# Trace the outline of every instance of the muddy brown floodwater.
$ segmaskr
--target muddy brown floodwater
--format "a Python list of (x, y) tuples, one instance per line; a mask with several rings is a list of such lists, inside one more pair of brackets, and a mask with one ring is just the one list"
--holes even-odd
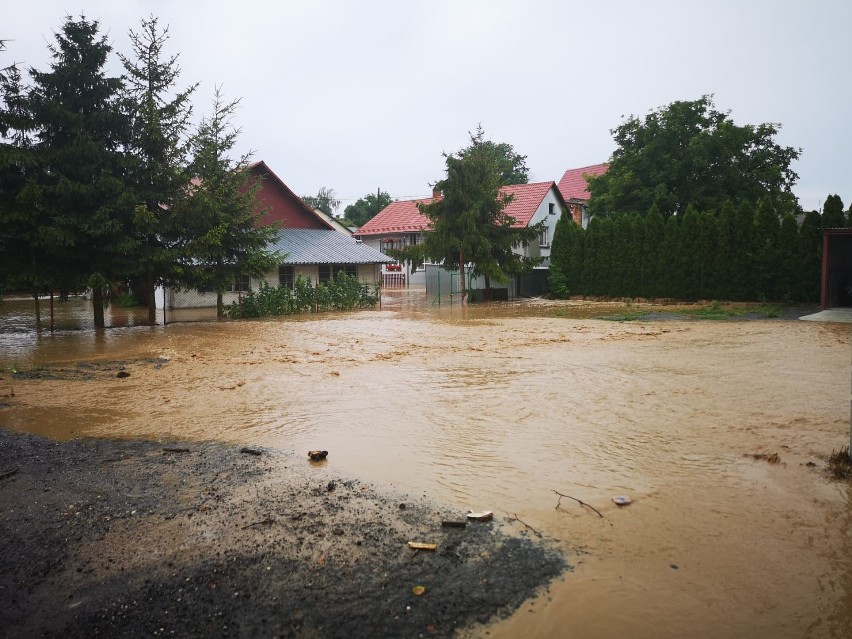
[[(15, 404), (0, 412), (0, 426), (61, 439), (86, 435), (132, 438), (210, 439), (296, 451), (323, 448), (335, 473), (468, 509), (490, 509), (521, 532), (526, 524), (559, 543), (574, 569), (508, 619), (472, 634), (493, 637), (852, 637), (852, 489), (825, 478), (825, 458), (849, 442), (850, 327), (791, 320), (610, 322), (591, 318), (606, 311), (543, 301), (467, 308), (425, 306), (409, 292), (386, 299), (382, 310), (275, 320), (125, 328), (98, 335), (81, 331), (4, 343), (1, 368), (67, 367), (67, 378), (14, 381)], [(131, 377), (98, 381), (77, 379), (79, 362), (121, 361)], [(557, 495), (554, 491), (580, 499), (603, 514)], [(612, 498), (628, 495), (633, 503), (619, 508)], [(775, 453), (781, 462), (769, 463), (764, 457)]]

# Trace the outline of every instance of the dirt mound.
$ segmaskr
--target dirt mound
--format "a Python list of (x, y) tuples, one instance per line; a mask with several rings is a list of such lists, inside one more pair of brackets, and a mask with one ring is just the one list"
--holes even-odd
[[(347, 637), (406, 636), (449, 636), (458, 628), (506, 615), (568, 567), (560, 553), (544, 544), (506, 534), (498, 522), (473, 523), (461, 529), (441, 527), (441, 519), (459, 519), (459, 513), (423, 500), (381, 493), (359, 482), (332, 477), (303, 457), (272, 450), (249, 450), (215, 443), (185, 444), (89, 439), (58, 442), (0, 430), (0, 622), (2, 637), (252, 636)], [(410, 550), (408, 540), (438, 543), (435, 552)]]

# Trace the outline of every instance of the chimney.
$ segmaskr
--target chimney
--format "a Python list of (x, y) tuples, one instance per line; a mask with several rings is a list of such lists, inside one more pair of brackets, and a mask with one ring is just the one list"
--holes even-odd
[(435, 186), (433, 186), (432, 195), (433, 200), (441, 198), (442, 194), (442, 192)]

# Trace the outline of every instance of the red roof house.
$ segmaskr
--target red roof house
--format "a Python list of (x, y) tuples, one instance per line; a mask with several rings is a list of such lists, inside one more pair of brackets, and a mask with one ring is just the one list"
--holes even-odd
[[(560, 214), (566, 204), (555, 183), (554, 181), (504, 186), (501, 193), (514, 195), (504, 212), (515, 219), (514, 226), (525, 227), (546, 220), (546, 227), (537, 244), (524, 247), (523, 252), (526, 257), (540, 257), (549, 258), (550, 244)], [(429, 204), (435, 201), (434, 197), (422, 199), (393, 202), (355, 232), (354, 236), (383, 252), (387, 250), (422, 243), (423, 233), (429, 231), (431, 221), (418, 209), (418, 204)], [(412, 283), (417, 283), (417, 273), (411, 272), (409, 276)], [(391, 265), (390, 269), (399, 268)]]
[(583, 214), (585, 206), (590, 197), (586, 176), (598, 176), (604, 174), (609, 168), (608, 162), (594, 165), (567, 170), (558, 183), (558, 188), (568, 206), (572, 219), (579, 225), (583, 225)]

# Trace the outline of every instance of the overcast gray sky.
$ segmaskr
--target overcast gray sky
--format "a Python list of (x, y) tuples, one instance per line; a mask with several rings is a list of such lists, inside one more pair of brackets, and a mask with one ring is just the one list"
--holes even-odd
[(263, 160), (299, 195), (315, 194), (321, 186), (333, 188), (345, 205), (380, 187), (397, 199), (430, 194), (429, 184), (443, 176), (443, 153), (466, 146), (468, 133), (481, 123), (490, 139), (511, 144), (527, 157), (532, 181), (558, 180), (565, 170), (606, 161), (615, 148), (610, 131), (628, 115), (640, 115), (676, 100), (691, 100), (712, 92), (718, 110), (729, 111), (736, 124), (781, 123), (778, 143), (803, 149), (795, 168), (800, 177), (795, 192), (805, 210), (817, 209), (828, 194), (838, 193), (848, 208), (852, 195), (849, 151), (852, 140), (852, 96), (849, 67), (852, 60), (852, 3), (848, 0), (585, 0), (478, 0), (390, 1), (301, 0), (32, 0), (4, 5), (0, 39), (10, 39), (2, 61), (44, 69), (49, 61), (47, 45), (67, 14), (98, 19), (115, 50), (130, 54), (128, 28), (138, 29), (141, 18), (154, 14), (170, 29), (169, 51), (180, 54), (182, 85), (201, 81), (195, 100), (197, 118), (209, 114), (214, 87), (221, 84), (226, 98), (243, 98), (235, 123), (242, 129), (239, 152), (254, 151), (254, 159)]

